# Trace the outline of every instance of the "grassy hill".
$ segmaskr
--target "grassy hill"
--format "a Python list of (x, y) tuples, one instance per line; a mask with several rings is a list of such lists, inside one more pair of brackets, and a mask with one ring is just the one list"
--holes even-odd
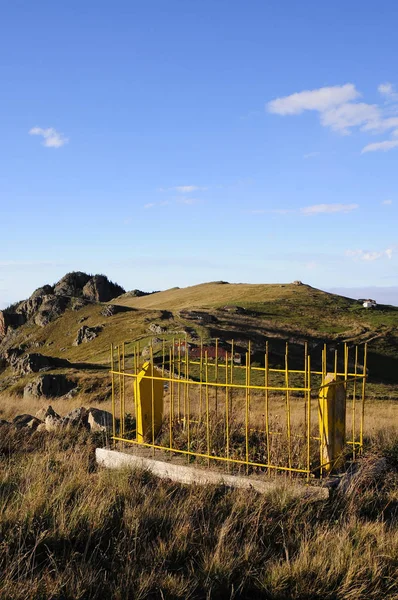
[[(255, 354), (264, 355), (265, 341), (269, 340), (272, 353), (276, 358), (283, 357), (285, 341), (292, 343), (292, 360), (301, 358), (303, 341), (308, 341), (315, 357), (325, 341), (337, 346), (346, 340), (349, 344), (368, 342), (370, 378), (378, 384), (395, 384), (398, 380), (398, 308), (380, 305), (375, 309), (364, 309), (359, 301), (318, 290), (307, 285), (283, 284), (231, 284), (223, 282), (212, 282), (180, 289), (176, 288), (140, 297), (124, 294), (113, 300), (111, 304), (125, 307), (126, 311), (107, 317), (102, 314), (106, 303), (89, 304), (77, 310), (68, 309), (64, 314), (43, 328), (30, 322), (15, 330), (7, 345), (15, 347), (23, 346), (26, 352), (37, 352), (67, 361), (64, 368), (90, 390), (98, 390), (98, 395), (110, 393), (106, 386), (110, 345), (133, 340), (140, 340), (141, 347), (147, 344), (154, 334), (149, 330), (150, 324), (159, 324), (163, 330), (161, 337), (168, 339), (187, 336), (192, 340), (217, 338), (226, 342), (234, 338), (244, 351), (250, 339)], [(30, 377), (18, 378), (7, 367), (0, 376), (0, 388), (20, 391)], [(72, 345), (81, 326), (101, 327), (101, 331), (93, 341), (77, 346)], [(391, 395), (391, 390), (384, 389), (383, 394)], [(201, 318), (199, 311), (208, 317)]]

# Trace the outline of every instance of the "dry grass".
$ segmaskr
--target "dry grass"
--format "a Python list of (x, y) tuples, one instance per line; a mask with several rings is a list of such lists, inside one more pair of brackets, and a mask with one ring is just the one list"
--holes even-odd
[[(245, 491), (232, 491), (219, 486), (187, 487), (156, 479), (145, 472), (98, 470), (92, 456), (98, 440), (83, 432), (51, 436), (3, 427), (0, 431), (0, 528), (1, 542), (0, 565), (0, 597), (5, 600), (46, 599), (60, 600), (122, 598), (150, 599), (181, 598), (351, 599), (396, 599), (398, 592), (396, 574), (398, 566), (398, 496), (397, 491), (398, 441), (396, 437), (374, 438), (371, 452), (357, 472), (355, 489), (333, 495), (329, 502), (310, 503), (276, 491), (266, 497)], [(382, 472), (373, 466), (382, 460)]]

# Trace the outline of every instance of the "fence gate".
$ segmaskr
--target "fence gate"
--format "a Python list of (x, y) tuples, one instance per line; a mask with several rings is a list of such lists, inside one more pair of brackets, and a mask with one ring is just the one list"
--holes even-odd
[(294, 359), (289, 358), (290, 349), (287, 343), (284, 355), (273, 357), (267, 341), (261, 358), (257, 349), (254, 363), (251, 344), (240, 354), (234, 341), (222, 345), (216, 340), (196, 345), (189, 343), (187, 339), (155, 339), (143, 348), (138, 341), (111, 347), (113, 438), (115, 442), (137, 445), (153, 454), (184, 455), (190, 463), (223, 467), (233, 473), (287, 472), (305, 475), (307, 480), (317, 475), (322, 476), (342, 467), (347, 458), (353, 458), (362, 450), (364, 426), (367, 346), (349, 348), (345, 343), (340, 350), (323, 346), (317, 357), (310, 357), (307, 344), (302, 345), (302, 356), (298, 357), (296, 344)]

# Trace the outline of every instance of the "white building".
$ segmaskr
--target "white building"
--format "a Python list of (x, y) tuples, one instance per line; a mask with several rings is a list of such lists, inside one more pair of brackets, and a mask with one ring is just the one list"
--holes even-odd
[(363, 301), (363, 307), (366, 308), (375, 308), (377, 305), (376, 301), (371, 299), (368, 299)]

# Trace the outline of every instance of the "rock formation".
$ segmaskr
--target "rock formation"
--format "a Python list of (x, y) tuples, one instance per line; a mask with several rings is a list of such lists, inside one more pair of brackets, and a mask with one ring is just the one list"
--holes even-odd
[(82, 343), (86, 343), (91, 341), (96, 338), (98, 334), (102, 329), (101, 327), (91, 327), (84, 325), (77, 331), (77, 336), (72, 345), (77, 346)]
[(58, 397), (66, 394), (76, 387), (76, 384), (68, 379), (65, 375), (59, 374), (56, 375), (46, 374), (40, 376), (26, 385), (24, 389), (24, 397), (34, 396), (35, 397)]
[(0, 311), (0, 341), (11, 331), (28, 322), (32, 322), (43, 327), (64, 313), (67, 308), (78, 310), (90, 302), (107, 302), (124, 293), (124, 288), (110, 281), (103, 275), (96, 275), (92, 276), (82, 272), (72, 272), (64, 276), (54, 286), (45, 285), (35, 290), (28, 299), (13, 305), (7, 309)]

